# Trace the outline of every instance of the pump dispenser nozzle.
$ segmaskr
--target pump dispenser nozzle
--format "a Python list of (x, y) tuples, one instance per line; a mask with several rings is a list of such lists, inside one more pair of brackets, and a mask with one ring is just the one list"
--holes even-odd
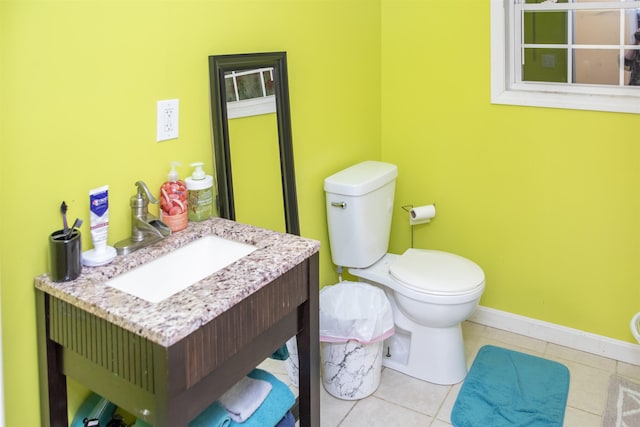
[(192, 174), (191, 178), (195, 180), (198, 180), (205, 179), (206, 175), (207, 174), (203, 171), (202, 166), (205, 164), (202, 162), (196, 162), (189, 165), (196, 168), (195, 169)]
[(178, 172), (176, 171), (175, 166), (179, 166), (183, 165), (179, 162), (173, 161), (171, 162), (170, 163), (171, 169), (169, 173), (168, 174), (168, 181), (172, 182), (176, 182), (179, 178)]
[(185, 181), (188, 192), (189, 204), (189, 212), (188, 216), (190, 221), (201, 221), (213, 216), (213, 178), (205, 173), (202, 168), (204, 162), (196, 162), (190, 164), (195, 169), (190, 177), (186, 177)]
[(171, 169), (168, 174), (168, 180), (161, 185), (160, 192), (160, 219), (166, 223), (173, 233), (182, 230), (187, 227), (188, 223), (187, 202), (187, 193), (185, 183), (179, 179), (179, 175), (175, 168), (177, 166), (181, 166), (180, 162), (170, 161)]

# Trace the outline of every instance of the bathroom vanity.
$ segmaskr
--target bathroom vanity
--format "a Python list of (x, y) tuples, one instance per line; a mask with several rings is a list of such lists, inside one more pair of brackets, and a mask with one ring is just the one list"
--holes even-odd
[[(300, 372), (297, 408), (301, 426), (320, 426), (319, 420), (318, 257), (319, 243), (313, 240), (262, 229), (219, 218), (214, 218), (198, 223), (191, 223), (186, 230), (172, 235), (160, 242), (126, 256), (119, 256), (108, 266), (86, 267), (75, 281), (54, 283), (44, 274), (35, 279), (37, 305), (42, 427), (65, 427), (69, 426), (66, 392), (66, 377), (71, 378), (155, 427), (185, 427), (228, 389), (293, 336), (297, 334)], [(256, 246), (256, 250), (181, 291), (154, 303), (107, 285), (109, 280), (208, 235)]]

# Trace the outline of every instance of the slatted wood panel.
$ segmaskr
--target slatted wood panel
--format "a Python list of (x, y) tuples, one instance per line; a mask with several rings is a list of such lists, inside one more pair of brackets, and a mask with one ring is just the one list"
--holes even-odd
[(246, 299), (232, 310), (227, 311), (209, 323), (200, 328), (180, 343), (186, 360), (185, 385), (187, 389), (215, 370), (220, 365), (261, 334), (271, 327), (286, 315), (292, 312), (308, 298), (308, 264), (304, 263), (296, 267)]
[(129, 332), (107, 321), (58, 299), (51, 297), (50, 302), (50, 339), (61, 345), (66, 349), (74, 352), (108, 371), (146, 391), (154, 392), (154, 382), (153, 343), (143, 337)]

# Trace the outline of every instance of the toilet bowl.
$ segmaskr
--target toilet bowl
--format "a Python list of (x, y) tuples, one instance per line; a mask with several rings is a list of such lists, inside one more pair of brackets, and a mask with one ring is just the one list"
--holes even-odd
[(385, 292), (392, 306), (396, 333), (385, 341), (383, 349), (383, 365), (423, 380), (438, 384), (454, 384), (463, 380), (467, 372), (461, 323), (469, 317), (477, 306), (485, 286), (484, 274), (481, 268), (470, 260), (447, 252), (409, 248), (403, 255), (387, 254), (392, 216), (397, 167), (389, 163), (366, 161), (340, 171), (325, 179), (324, 184), (332, 261), (340, 268), (347, 267), (349, 272), (360, 280), (381, 287)]
[(429, 250), (409, 249), (403, 255), (387, 254), (372, 266), (364, 269), (349, 269), (349, 272), (363, 281), (380, 287), (384, 290), (391, 304), (397, 333), (386, 340), (383, 346), (383, 365), (419, 379), (438, 384), (454, 384), (464, 380), (467, 370), (461, 323), (471, 315), (477, 306), (485, 286), (484, 274), (481, 268), (471, 261), (451, 253)]

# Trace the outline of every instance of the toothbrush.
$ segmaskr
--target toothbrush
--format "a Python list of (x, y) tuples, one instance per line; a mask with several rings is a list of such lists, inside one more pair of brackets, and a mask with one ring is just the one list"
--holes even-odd
[(63, 223), (63, 235), (65, 236), (68, 234), (69, 230), (66, 215), (68, 207), (67, 206), (65, 201), (63, 201), (60, 207), (60, 211), (62, 215)]
[(83, 221), (81, 219), (77, 218), (76, 219), (71, 227), (71, 228), (68, 229), (68, 233), (66, 234), (65, 235), (65, 239), (67, 239), (68, 240), (71, 236), (76, 228), (78, 228), (82, 225)]

